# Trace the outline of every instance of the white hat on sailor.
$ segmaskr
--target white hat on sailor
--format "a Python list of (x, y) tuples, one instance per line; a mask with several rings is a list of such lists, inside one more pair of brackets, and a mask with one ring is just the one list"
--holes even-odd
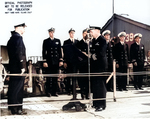
[(106, 30), (101, 34), (104, 36), (107, 34), (111, 34), (111, 31), (110, 30)]
[(142, 35), (143, 34), (137, 33), (134, 35), (134, 40), (136, 37), (140, 37), (141, 39)]
[(126, 32), (121, 32), (118, 34), (118, 38), (119, 37), (125, 36), (126, 38)]

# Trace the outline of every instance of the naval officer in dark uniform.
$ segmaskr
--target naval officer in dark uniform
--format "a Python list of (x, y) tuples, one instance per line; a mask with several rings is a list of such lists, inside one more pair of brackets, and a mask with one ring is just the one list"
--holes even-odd
[[(107, 56), (108, 67), (107, 70), (108, 72), (112, 72), (113, 70), (113, 50), (114, 44), (111, 40), (110, 37), (111, 31), (109, 30), (105, 30), (102, 34), (104, 37), (106, 41), (107, 47), (107, 52), (106, 50)], [(107, 91), (112, 91), (113, 89), (113, 79), (111, 78), (107, 84)]]
[[(70, 62), (66, 57), (69, 57), (65, 55), (67, 54), (64, 52), (64, 67), (66, 71), (66, 73), (77, 73), (78, 69), (77, 65), (72, 63), (71, 64), (71, 60)], [(71, 28), (68, 33), (69, 33), (70, 38), (64, 41), (63, 47), (67, 46), (68, 45), (72, 45), (76, 47), (79, 47), (77, 46), (79, 41), (78, 40), (74, 38), (75, 30)], [(64, 80), (66, 80), (66, 90), (69, 95), (70, 95), (72, 90), (71, 81), (71, 77), (68, 77)], [(69, 54), (72, 55), (74, 54)], [(74, 76), (73, 78), (75, 78)]]
[[(22, 38), (24, 31), (25, 33), (25, 28), (26, 26), (25, 23), (21, 24), (14, 26), (16, 30), (11, 32), (12, 36), (11, 35), (10, 39), (7, 44), (7, 47), (9, 59), (9, 68), (10, 74), (23, 74), (26, 70), (26, 49), (23, 40), (23, 36)], [(22, 108), (22, 105), (19, 105), (23, 103), (23, 97), (24, 87), (24, 83), (25, 77), (23, 76), (11, 76), (9, 81), (8, 94), (8, 104), (15, 104), (15, 106), (10, 106), (8, 107), (11, 111), (12, 114), (16, 114), (20, 115), (27, 114)], [(19, 104), (18, 106), (16, 105)]]
[[(90, 63), (91, 69), (91, 73), (98, 73), (105, 72), (107, 68), (107, 57), (106, 52), (107, 46), (106, 41), (102, 35), (100, 33), (100, 27), (98, 27), (90, 26), (90, 33), (94, 39), (92, 39), (92, 47), (90, 48), (91, 56), (91, 65)], [(107, 93), (106, 84), (106, 77), (102, 76), (94, 76), (96, 77), (91, 77), (92, 85), (93, 95), (93, 99), (102, 98), (106, 98), (106, 91)], [(102, 99), (104, 100), (99, 100), (93, 101), (93, 106), (96, 110), (94, 111), (101, 111), (105, 109), (106, 107), (106, 99)]]
[[(114, 59), (116, 59), (116, 67), (118, 72), (123, 73), (127, 73), (128, 62), (129, 58), (128, 46), (125, 42), (126, 34), (125, 32), (120, 32), (118, 35), (120, 42), (115, 45), (114, 50)], [(127, 76), (125, 75), (126, 76), (122, 75), (124, 76), (118, 76), (118, 87), (119, 91), (125, 90), (126, 91), (127, 91), (126, 87), (127, 83)]]
[[(44, 60), (43, 67), (47, 68), (47, 69), (46, 73), (49, 74), (58, 74), (59, 72), (59, 67), (63, 65), (62, 55), (61, 48), (61, 43), (59, 39), (55, 38), (54, 39), (54, 35), (55, 29), (54, 28), (50, 28), (48, 31), (50, 37), (44, 40), (43, 43), (43, 48), (42, 52), (43, 60)], [(51, 97), (50, 96), (52, 95), (53, 96), (58, 96), (57, 93), (58, 84), (57, 83), (57, 77), (47, 77), (46, 84), (46, 92), (47, 96)]]
[[(89, 82), (88, 77), (80, 77), (78, 81), (80, 89), (81, 97), (83, 99), (89, 99), (89, 95), (88, 97), (89, 93), (88, 94), (89, 90)], [(84, 29), (82, 33), (83, 37), (84, 38), (80, 40), (78, 44), (78, 46), (79, 50), (83, 53), (88, 57), (88, 52), (89, 54), (88, 50), (88, 46), (89, 48), (90, 42), (88, 38), (87, 40), (87, 29)], [(88, 67), (89, 69), (88, 64), (88, 62), (84, 62), (86, 63), (82, 63), (79, 68), (79, 73), (87, 73), (89, 72)]]
[[(144, 46), (141, 42), (142, 34), (138, 33), (134, 35), (134, 37), (135, 43), (132, 44), (130, 48), (130, 59), (133, 64), (133, 71), (135, 72), (139, 72), (144, 70), (144, 66), (145, 54), (145, 50)], [(143, 76), (141, 75), (134, 75), (134, 87), (137, 91), (139, 89), (143, 90), (142, 89)]]

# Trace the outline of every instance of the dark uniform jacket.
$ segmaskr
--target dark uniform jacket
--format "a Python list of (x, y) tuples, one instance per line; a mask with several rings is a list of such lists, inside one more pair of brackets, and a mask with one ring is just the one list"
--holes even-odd
[(22, 36), (18, 33), (14, 31), (13, 30), (12, 35), (10, 39), (7, 44), (7, 48), (9, 57), (9, 68), (10, 72), (15, 73), (21, 73), (21, 69), (25, 68), (26, 70), (26, 50), (23, 40)]
[(143, 44), (137, 45), (137, 43), (133, 43), (130, 48), (130, 58), (131, 62), (137, 62), (138, 67), (140, 64), (140, 66), (144, 66), (145, 54), (145, 49)]
[(79, 41), (78, 46), (79, 50), (81, 50), (81, 51), (86, 53), (87, 55), (88, 53), (88, 45), (89, 44), (85, 43), (86, 42), (82, 39), (83, 40)]
[(92, 55), (95, 54), (97, 59), (98, 60), (91, 60), (91, 67), (94, 67), (91, 69), (96, 70), (93, 72), (105, 71), (107, 68), (107, 64), (108, 66), (107, 61), (106, 50), (107, 46), (106, 41), (103, 36), (99, 36), (97, 39), (93, 39), (92, 42), (92, 47), (90, 49)]
[[(79, 41), (75, 39), (74, 38), (74, 42), (73, 42), (69, 39), (67, 40), (65, 40), (63, 46), (67, 45), (71, 45), (71, 44), (75, 46), (75, 47), (79, 47), (78, 46)], [(69, 63), (71, 62), (67, 60), (65, 53), (64, 54), (64, 61), (65, 63)], [(71, 53), (70, 55), (72, 55)]]
[(50, 65), (59, 65), (59, 62), (62, 57), (61, 49), (61, 45), (60, 40), (55, 38), (52, 40), (49, 38), (45, 39), (43, 42), (43, 46), (42, 55), (44, 60), (46, 60), (46, 62)]
[[(10, 73), (15, 74), (21, 73), (21, 69), (25, 68), (26, 70), (26, 49), (24, 45), (22, 36), (18, 33), (14, 31), (13, 30), (12, 35), (10, 39), (7, 44), (8, 53), (9, 59), (9, 67)], [(24, 83), (25, 77), (23, 76), (10, 76), (8, 91), (8, 104), (22, 104), (23, 102)], [(22, 105), (18, 106), (9, 106), (8, 108), (12, 110), (12, 111), (16, 109), (15, 108), (23, 110), (22, 109)]]
[(114, 59), (116, 59), (116, 63), (119, 64), (119, 68), (121, 66), (127, 66), (128, 64), (129, 53), (128, 50), (128, 45), (124, 43), (124, 44), (123, 46), (120, 42), (116, 44), (114, 48)]
[(113, 46), (112, 42), (108, 42), (107, 45), (107, 52), (106, 50), (107, 56), (108, 66), (112, 66), (113, 64), (113, 50), (114, 44)]
[[(91, 57), (91, 62), (90, 67), (91, 65), (91, 71), (92, 73), (96, 73), (105, 72), (107, 68), (107, 61), (106, 50), (107, 46), (106, 41), (103, 36), (99, 36), (97, 39), (93, 39), (92, 42), (91, 53), (93, 55), (95, 54), (97, 59), (95, 60), (94, 61)], [(91, 84), (92, 90), (91, 90), (93, 93), (93, 99), (102, 98), (106, 98), (106, 77), (102, 76), (94, 76), (96, 77), (91, 77)], [(95, 100), (97, 101), (93, 101), (93, 106), (98, 107), (102, 107), (104, 109), (106, 106), (106, 100)]]
[[(87, 43), (82, 39), (83, 40), (80, 40), (78, 44), (78, 49), (82, 52), (86, 52), (84, 53), (88, 54), (88, 47), (89, 47)], [(86, 61), (81, 63), (80, 65), (80, 69), (83, 70), (85, 70), (87, 74), (88, 70), (87, 71), (88, 67), (88, 57), (86, 56), (87, 61), (86, 59)], [(90, 46), (91, 41), (89, 44)]]

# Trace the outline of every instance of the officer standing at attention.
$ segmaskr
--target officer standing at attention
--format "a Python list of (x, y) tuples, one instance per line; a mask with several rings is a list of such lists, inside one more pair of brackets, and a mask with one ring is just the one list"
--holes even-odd
[[(107, 55), (107, 59), (108, 65), (107, 71), (109, 72), (112, 72), (113, 70), (113, 48), (114, 46), (112, 41), (111, 43), (110, 37), (111, 31), (109, 30), (105, 30), (102, 34), (104, 37), (106, 41), (107, 47), (107, 53), (106, 51)], [(113, 91), (113, 79), (111, 78), (107, 84), (107, 91)]]
[[(145, 50), (144, 46), (141, 42), (142, 34), (138, 33), (134, 35), (134, 37), (135, 43), (132, 44), (130, 48), (130, 55), (131, 61), (133, 64), (133, 71), (136, 72), (143, 71), (144, 69), (145, 52)], [(141, 75), (134, 75), (134, 87), (137, 91), (138, 89), (138, 88), (142, 90), (143, 90), (142, 88), (143, 76)]]
[[(71, 62), (67, 60), (66, 55), (64, 52), (64, 68), (66, 69), (66, 73), (77, 73), (77, 71), (78, 69), (76, 64), (72, 64)], [(74, 38), (75, 30), (71, 28), (68, 33), (69, 33), (70, 38), (67, 40), (65, 40), (63, 46), (70, 45), (75, 45), (73, 46), (77, 47), (79, 41), (78, 40)], [(66, 79), (66, 90), (69, 96), (71, 94), (72, 88), (71, 83), (71, 79), (72, 78), (68, 77)], [(71, 53), (70, 55), (72, 55)]]
[[(62, 55), (61, 48), (61, 43), (59, 39), (55, 38), (54, 39), (54, 35), (55, 29), (53, 28), (51, 28), (48, 30), (49, 34), (50, 37), (44, 40), (43, 43), (43, 48), (42, 53), (43, 59), (45, 62), (43, 63), (43, 67), (47, 68), (47, 69), (46, 73), (49, 74), (58, 74), (59, 72), (59, 67), (63, 65)], [(57, 83), (57, 77), (47, 77), (46, 82), (46, 93), (48, 97), (53, 96), (58, 96), (57, 91), (58, 84)]]
[[(85, 99), (89, 99), (89, 95), (88, 97), (89, 93), (88, 95), (89, 89), (89, 82), (88, 77), (80, 77), (78, 81), (80, 89), (81, 94), (81, 98), (83, 99), (87, 98)], [(89, 48), (88, 44), (90, 43), (89, 39), (87, 39), (87, 29), (84, 29), (82, 33), (83, 37), (84, 38), (80, 40), (78, 44), (78, 46), (79, 50), (87, 56), (88, 56), (88, 46)], [(82, 73), (88, 73), (89, 72), (88, 67), (88, 62), (84, 62), (86, 63), (82, 63), (79, 69), (79, 72)]]
[[(118, 72), (123, 73), (127, 73), (128, 61), (129, 55), (128, 50), (128, 46), (125, 42), (126, 34), (125, 32), (120, 32), (118, 35), (120, 42), (115, 45), (114, 50), (114, 59), (116, 59), (116, 67)], [(123, 76), (125, 75), (121, 76), (118, 76), (118, 87), (119, 91), (125, 90), (126, 91), (127, 91), (126, 87), (127, 83), (127, 76)]]
[[(105, 72), (107, 68), (107, 57), (106, 52), (107, 46), (106, 41), (102, 35), (100, 33), (100, 29), (102, 28), (98, 27), (90, 26), (90, 33), (94, 39), (92, 39), (92, 46), (90, 52), (91, 50), (91, 65), (90, 63), (91, 69), (91, 73), (96, 73)], [(91, 77), (93, 93), (93, 99), (102, 98), (106, 98), (106, 91), (107, 93), (106, 84), (106, 77), (102, 76), (94, 76), (96, 77)], [(104, 100), (97, 100), (93, 101), (93, 106), (96, 110), (94, 111), (101, 111), (105, 109), (106, 107), (106, 99), (102, 99)]]
[[(21, 24), (14, 26), (16, 30), (11, 32), (12, 36), (11, 35), (10, 39), (7, 44), (7, 47), (9, 59), (9, 68), (10, 74), (23, 74), (26, 70), (26, 49), (23, 40), (23, 35), (25, 31), (25, 28), (26, 26), (25, 23)], [(10, 109), (12, 114), (22, 115), (24, 114), (28, 114), (22, 109), (23, 97), (24, 87), (24, 83), (25, 77), (23, 76), (11, 76), (9, 81), (8, 94), (8, 104), (15, 104), (15, 106), (8, 106), (8, 109)]]

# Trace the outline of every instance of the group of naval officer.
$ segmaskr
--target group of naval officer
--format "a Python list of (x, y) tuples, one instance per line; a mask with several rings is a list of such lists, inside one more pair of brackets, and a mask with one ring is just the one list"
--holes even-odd
[[(57, 63), (57, 72), (54, 73), (58, 73), (58, 70), (59, 66), (63, 66), (66, 70), (66, 73), (87, 73), (90, 71), (90, 73), (98, 73), (107, 71), (108, 72), (112, 72), (113, 70), (113, 59), (117, 60), (116, 61), (116, 67), (118, 72), (123, 73), (127, 73), (128, 64), (129, 62), (133, 63), (133, 71), (142, 71), (144, 67), (144, 62), (145, 56), (144, 45), (140, 43), (142, 35), (138, 33), (134, 35), (135, 43), (131, 45), (131, 48), (129, 52), (129, 46), (125, 43), (126, 33), (121, 31), (118, 35), (119, 41), (118, 43), (114, 43), (114, 42), (110, 37), (111, 32), (109, 30), (105, 30), (102, 34), (101, 36), (100, 32), (101, 28), (100, 27), (90, 26), (90, 28), (88, 29), (83, 30), (83, 34), (82, 32), (83, 37), (84, 38), (79, 41), (74, 38), (75, 31), (74, 29), (70, 29), (68, 33), (69, 33), (70, 38), (64, 41), (63, 46), (63, 48), (68, 45), (72, 45), (73, 46), (80, 50), (83, 54), (90, 58), (90, 69), (89, 71), (89, 66), (88, 62), (83, 62), (82, 65), (78, 66), (77, 64), (71, 62), (67, 55), (69, 54), (72, 58), (72, 51), (67, 51), (70, 53), (63, 52), (63, 57), (62, 54), (61, 49), (60, 40), (50, 36), (51, 37), (43, 41), (43, 57), (47, 63), (48, 64), (56, 61)], [(112, 80), (111, 78), (107, 85), (106, 84), (106, 77), (101, 76), (101, 77), (97, 76), (95, 77), (91, 77), (91, 88), (93, 95), (93, 99), (100, 98), (106, 98), (106, 92), (109, 91), (113, 91)], [(81, 98), (84, 99), (84, 98), (89, 99), (89, 92), (88, 77), (82, 77), (77, 79), (77, 77), (71, 77), (73, 78), (67, 77), (66, 80), (66, 91), (70, 94), (72, 90), (71, 81), (75, 78), (78, 80), (78, 83), (81, 90)], [(125, 75), (120, 75), (122, 76), (117, 76), (117, 82), (118, 90), (120, 91), (124, 90), (127, 91), (126, 84), (127, 86), (127, 76)], [(106, 100), (100, 100), (98, 101), (93, 101), (93, 107), (98, 111), (104, 110), (106, 106)], [(142, 76), (134, 76), (134, 86), (136, 90), (141, 89), (142, 89)], [(52, 95), (50, 94), (57, 96), (56, 91), (56, 90), (53, 92), (53, 87), (52, 92), (50, 92), (46, 91), (49, 93), (46, 95)], [(49, 34), (54, 34), (55, 30), (56, 29), (53, 28), (49, 29)], [(52, 83), (52, 88), (54, 84), (56, 89), (56, 81), (57, 81), (55, 78), (55, 83)], [(45, 56), (46, 56), (50, 58), (50, 56), (52, 61), (48, 60)], [(88, 34), (90, 34), (92, 38), (87, 38)], [(76, 100), (76, 97), (72, 98)], [(47, 40), (47, 43), (44, 42)], [(47, 45), (47, 49), (46, 47), (45, 45)], [(45, 66), (48, 67), (48, 65)], [(53, 46), (52, 44), (53, 41)], [(55, 72), (50, 72), (53, 73)]]
[[(132, 44), (130, 50), (130, 60), (129, 58), (129, 52), (128, 46), (125, 42), (126, 32), (121, 32), (118, 34), (119, 42), (115, 44), (110, 38), (111, 31), (107, 30), (102, 33), (102, 36), (100, 32), (101, 31), (101, 27), (91, 26), (89, 27), (91, 28), (83, 30), (83, 38), (79, 41), (74, 38), (75, 30), (71, 28), (68, 33), (69, 33), (70, 38), (64, 41), (62, 48), (60, 40), (54, 37), (55, 29), (51, 27), (48, 31), (50, 37), (43, 41), (42, 53), (43, 57), (43, 66), (46, 70), (45, 73), (52, 74), (59, 74), (59, 67), (64, 67), (66, 73), (89, 73), (112, 72), (113, 59), (116, 59), (116, 67), (118, 72), (125, 73), (127, 72), (128, 62), (129, 61), (133, 62), (133, 71), (140, 71), (143, 69), (145, 56), (144, 45), (140, 43), (142, 35), (138, 33), (134, 35), (135, 43)], [(9, 67), (10, 73), (19, 73), (23, 74), (26, 70), (26, 64), (25, 66), (26, 58), (26, 49), (24, 44), (22, 35), (26, 26), (23, 22), (23, 24), (16, 25), (11, 37), (7, 44), (9, 59)], [(91, 76), (91, 85), (90, 87), (93, 94), (93, 99), (103, 98), (103, 100), (93, 100), (93, 106), (91, 106), (95, 108), (95, 111), (103, 111), (106, 107), (106, 94), (107, 90), (112, 91), (112, 78), (106, 86), (106, 76)], [(11, 77), (10, 80), (8, 92), (8, 104), (22, 104), (23, 100), (23, 88), (24, 76), (18, 77)], [(66, 77), (66, 89), (69, 94), (76, 87), (72, 87), (71, 82), (78, 80), (78, 83), (81, 90), (81, 95), (82, 99), (89, 99), (89, 81), (88, 77), (83, 77), (79, 78), (72, 76), (74, 77)], [(46, 92), (47, 96), (57, 96), (57, 77), (47, 77), (46, 88)], [(121, 91), (126, 90), (126, 80), (127, 82), (126, 76), (118, 76), (118, 89)], [(13, 114), (26, 114), (22, 108), (22, 106), (11, 106), (9, 108)], [(142, 89), (142, 76), (134, 76), (134, 83), (135, 89)], [(74, 59), (70, 59), (75, 57), (74, 52), (69, 50), (65, 50), (68, 46), (75, 51), (80, 51), (84, 56), (84, 57), (79, 53), (80, 56), (76, 55), (79, 60), (77, 61), (84, 61), (81, 63), (73, 63)], [(90, 63), (83, 60), (85, 56), (90, 59)], [(72, 98), (76, 100), (76, 95)], [(69, 54), (71, 56), (66, 56)]]
[[(58, 73), (59, 67), (63, 65), (66, 70), (66, 73), (78, 73), (76, 72), (83, 73), (89, 73), (88, 62), (82, 62), (80, 66), (75, 63), (72, 62), (72, 60), (76, 59), (74, 54), (77, 52), (73, 52), (70, 50), (77, 51), (77, 49), (85, 55), (85, 56), (90, 58), (90, 72), (93, 73), (97, 73), (107, 71), (107, 59), (106, 52), (107, 46), (105, 38), (100, 34), (101, 27), (90, 26), (90, 27), (87, 31), (87, 29), (83, 30), (83, 39), (80, 41), (74, 38), (75, 30), (70, 28), (69, 33), (70, 38), (64, 41), (63, 48), (63, 58), (62, 56), (60, 40), (53, 37), (55, 36), (51, 34), (54, 34), (55, 30), (56, 29), (52, 28), (48, 30), (50, 37), (43, 42), (43, 57), (44, 61), (43, 66), (48, 68), (48, 72), (46, 73)], [(91, 78), (91, 84), (93, 96), (93, 99), (102, 98), (106, 98), (106, 90), (107, 92), (106, 85), (106, 77), (105, 77), (96, 76)], [(89, 82), (88, 77), (83, 77), (79, 78), (72, 76), (74, 77), (68, 77), (67, 76), (67, 81), (66, 85), (68, 93), (69, 93), (74, 89), (72, 88), (77, 88), (71, 86), (71, 78), (72, 78), (72, 84), (77, 78), (79, 86), (81, 89), (81, 95), (82, 99), (87, 98), (85, 99), (89, 99)], [(47, 80), (47, 85), (49, 85), (47, 89), (47, 95), (49, 96), (53, 95), (54, 96), (58, 96), (56, 92), (56, 88), (57, 86), (55, 77), (51, 77), (52, 81), (51, 85)], [(101, 111), (105, 109), (106, 107), (106, 101), (105, 99), (103, 100), (94, 100), (93, 102), (93, 106), (96, 110), (97, 111)], [(89, 39), (86, 35), (90, 34), (92, 38), (93, 39)], [(74, 95), (73, 99), (76, 99), (76, 95)], [(68, 47), (71, 49), (64, 50)], [(82, 54), (81, 56), (79, 62), (82, 58)], [(50, 90), (49, 86), (52, 85)], [(57, 67), (57, 70), (53, 70), (56, 69)], [(77, 57), (79, 57), (78, 54)], [(89, 52), (90, 49), (90, 54)]]
[[(44, 40), (43, 45), (43, 57), (46, 63), (48, 64), (43, 64), (44, 67), (49, 67), (50, 69), (48, 71), (52, 70), (53, 71), (57, 71), (55, 72), (46, 72), (49, 73), (58, 73), (59, 66), (63, 66), (67, 74), (68, 73), (87, 73), (90, 71), (90, 73), (111, 72), (113, 71), (113, 60), (115, 59), (116, 60), (116, 64), (117, 72), (123, 73), (127, 73), (128, 64), (130, 61), (133, 65), (133, 71), (142, 71), (144, 67), (144, 62), (145, 56), (144, 45), (140, 43), (142, 35), (142, 34), (138, 33), (134, 35), (135, 43), (134, 42), (131, 46), (130, 51), (128, 46), (125, 42), (126, 34), (125, 32), (121, 32), (118, 34), (119, 42), (115, 43), (110, 37), (111, 31), (109, 30), (105, 30), (101, 35), (100, 31), (101, 29), (100, 27), (90, 26), (90, 28), (88, 29), (84, 29), (82, 33), (83, 37), (80, 41), (74, 38), (75, 30), (71, 28), (68, 33), (69, 33), (70, 38), (64, 41), (63, 46), (63, 48), (68, 45), (71, 45), (75, 47), (90, 59), (90, 70), (89, 69), (89, 62), (83, 62), (81, 66), (76, 65), (78, 64), (72, 63), (70, 59), (68, 59), (68, 53), (73, 54), (69, 50), (67, 54), (65, 50), (62, 57), (60, 40), (55, 38), (52, 34), (54, 34), (55, 30), (54, 28), (49, 29), (50, 38)], [(91, 77), (91, 90), (93, 94), (93, 99), (100, 98), (106, 98), (106, 92), (108, 91), (112, 91), (113, 89), (112, 77), (107, 85), (106, 82), (106, 77), (102, 76), (94, 76), (96, 77)], [(79, 86), (81, 90), (81, 98), (84, 99), (84, 98), (89, 99), (89, 82), (88, 77), (83, 77), (79, 78), (75, 77), (67, 77), (66, 80), (66, 91), (67, 91), (69, 95), (73, 89), (71, 82), (73, 83), (73, 79), (77, 79)], [(119, 92), (124, 90), (127, 91), (126, 84), (127, 86), (127, 76), (125, 75), (119, 75), (121, 76), (117, 76), (117, 84)], [(98, 100), (94, 101), (93, 102), (93, 107), (98, 111), (104, 110), (106, 107), (106, 100)], [(52, 86), (51, 91), (49, 87), (46, 94), (49, 96), (51, 95), (58, 96), (56, 92), (57, 82), (56, 78), (52, 78)], [(134, 86), (136, 90), (141, 89), (142, 91), (142, 80), (143, 80), (142, 76), (136, 76), (135, 74), (134, 79)], [(48, 78), (47, 82), (49, 86), (48, 87), (50, 86)], [(58, 70), (53, 70), (53, 66), (56, 69)], [(88, 36), (90, 33), (91, 37), (89, 38)], [(76, 100), (76, 97), (72, 98)], [(70, 56), (73, 57), (72, 55)]]

